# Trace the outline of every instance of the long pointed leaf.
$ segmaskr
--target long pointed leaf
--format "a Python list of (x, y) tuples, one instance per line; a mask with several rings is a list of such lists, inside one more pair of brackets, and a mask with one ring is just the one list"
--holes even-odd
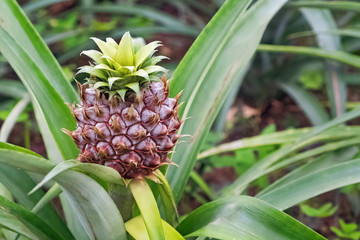
[(232, 239), (243, 240), (253, 239), (262, 240), (274, 239), (281, 240), (302, 240), (306, 239), (319, 240), (325, 240), (326, 239), (288, 215), (274, 208), (270, 205), (256, 198), (244, 196), (218, 200), (204, 205), (195, 210), (182, 221), (177, 229), (181, 234), (188, 237), (193, 236), (202, 236), (219, 239), (228, 240)]
[(334, 60), (342, 62), (350, 65), (356, 67), (360, 68), (360, 58), (359, 56), (342, 51), (329, 51), (321, 49), (314, 47), (290, 46), (262, 44), (261, 44), (258, 49), (258, 51), (278, 52), (287, 53), (291, 53), (311, 56), (325, 58)]
[(83, 174), (70, 170), (57, 175), (54, 180), (58, 182), (73, 207), (80, 216), (83, 224), (90, 227), (91, 232), (88, 233), (90, 239), (108, 239), (110, 240), (127, 239), (125, 228), (121, 215), (115, 204), (105, 190), (96, 182)]
[(268, 192), (260, 197), (261, 199), (271, 204), (279, 209), (286, 209), (305, 200), (323, 193), (348, 185), (360, 182), (360, 175), (358, 174), (360, 170), (360, 159), (357, 159), (334, 165), (320, 170), (304, 176), (285, 184), (280, 187)]
[(241, 194), (245, 190), (249, 183), (261, 176), (266, 170), (266, 169), (277, 161), (293, 151), (298, 150), (306, 146), (314, 141), (313, 137), (330, 128), (354, 118), (360, 116), (360, 107), (354, 110), (346, 113), (341, 116), (313, 129), (312, 131), (302, 136), (294, 143), (283, 146), (282, 148), (274, 152), (255, 164), (226, 189), (225, 189), (224, 193), (227, 195), (234, 195)]
[[(340, 66), (328, 63), (327, 62), (325, 71), (326, 75), (326, 85), (332, 112), (334, 116), (339, 116), (345, 111), (346, 93), (346, 84), (340, 72)], [(301, 11), (311, 26), (314, 31), (326, 31), (332, 29), (336, 29), (337, 27), (336, 23), (330, 11), (326, 9), (321, 10), (319, 9), (314, 9), (302, 8)], [(341, 46), (340, 37), (335, 35), (316, 35), (319, 47), (323, 49), (328, 51), (341, 50)]]
[(327, 9), (338, 10), (353, 11), (360, 12), (360, 3), (352, 1), (329, 1), (331, 2), (325, 1), (303, 1), (301, 2), (293, 2), (288, 6), (297, 7), (316, 8), (322, 8)]
[(50, 84), (38, 67), (29, 56), (4, 29), (0, 27), (0, 50), (4, 55), (20, 77), (31, 95), (39, 104), (55, 140), (64, 158), (69, 159), (75, 158), (78, 154), (78, 150), (72, 140), (65, 134), (61, 132), (60, 128), (66, 128), (71, 129), (75, 128), (75, 121), (70, 111), (59, 95)]
[(40, 37), (40, 36), (36, 31), (34, 27), (21, 9), (15, 0), (4, 0), (0, 2), (0, 8), (2, 13), (0, 17), (0, 21), (1, 23), (0, 28), (2, 28), (12, 37), (13, 41), (19, 45), (31, 58), (43, 73), (48, 81), (58, 92), (65, 101), (72, 103), (78, 100), (78, 97), (75, 91), (71, 86), (69, 82), (66, 78), (60, 66), (46, 45)]
[(268, 192), (287, 184), (287, 183), (297, 179), (313, 172), (332, 165), (339, 163), (339, 158), (343, 162), (347, 161), (354, 157), (357, 152), (359, 151), (358, 147), (347, 147), (337, 151), (335, 151), (332, 153), (322, 155), (319, 157), (314, 159), (308, 163), (302, 166), (297, 168), (276, 181), (257, 194), (256, 197), (260, 198)]
[(172, 160), (180, 167), (170, 166), (166, 175), (174, 195), (175, 201), (178, 202), (184, 190), (186, 183), (195, 164), (198, 152), (222, 104), (253, 55), (260, 41), (267, 24), (278, 10), (285, 4), (287, 0), (264, 0), (256, 2), (245, 14), (246, 9), (252, 1), (244, 1), (230, 0), (225, 3), (199, 36), (177, 68), (173, 75), (174, 79), (171, 83), (170, 92), (173, 96), (184, 89), (183, 98), (186, 102), (186, 108), (179, 110), (183, 118), (190, 118), (181, 127), (181, 133), (192, 134), (192, 138), (184, 144), (176, 145)]
[(314, 97), (310, 92), (304, 89), (293, 84), (286, 83), (282, 83), (280, 86), (291, 96), (302, 109), (313, 125), (319, 125), (324, 123), (328, 121), (329, 117), (324, 107), (320, 104), (319, 100)]
[[(4, 197), (0, 196), (0, 208), (1, 214), (0, 221), (1, 219), (0, 225), (10, 227), (8, 224), (6, 215), (8, 215), (9, 220), (16, 219), (22, 222), (27, 228), (30, 231), (36, 236), (36, 239), (42, 239), (55, 240), (64, 239), (50, 227), (50, 226), (28, 210), (21, 206), (4, 198)], [(17, 230), (16, 229), (11, 230)]]

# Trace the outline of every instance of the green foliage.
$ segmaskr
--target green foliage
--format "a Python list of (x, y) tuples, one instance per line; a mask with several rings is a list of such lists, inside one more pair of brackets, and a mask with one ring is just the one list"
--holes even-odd
[(338, 237), (346, 239), (351, 239), (356, 240), (360, 239), (360, 231), (355, 231), (358, 229), (358, 225), (354, 223), (346, 223), (341, 219), (339, 220), (340, 228), (340, 229), (333, 226), (330, 227), (331, 231), (333, 231)]
[(305, 88), (309, 89), (313, 89), (317, 90), (321, 89), (321, 88), (323, 84), (323, 75), (321, 71), (315, 71), (317, 70), (312, 71), (310, 70), (306, 70), (305, 72), (304, 70), (300, 76), (299, 81), (303, 84)]
[(300, 204), (300, 208), (302, 212), (309, 216), (314, 217), (318, 217), (322, 218), (332, 216), (338, 209), (338, 207), (337, 206), (333, 206), (332, 203), (327, 203), (323, 205), (318, 208), (314, 208), (308, 205), (303, 203), (304, 204)]

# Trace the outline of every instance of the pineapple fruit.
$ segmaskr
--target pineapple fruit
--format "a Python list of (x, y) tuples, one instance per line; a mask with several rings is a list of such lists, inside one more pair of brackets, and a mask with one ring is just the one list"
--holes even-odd
[(167, 156), (176, 143), (179, 137), (177, 131), (181, 124), (178, 114), (180, 93), (174, 98), (168, 98), (169, 88), (165, 77), (159, 78), (158, 74), (165, 73), (166, 69), (155, 64), (167, 57), (161, 56), (153, 56), (161, 42), (154, 41), (146, 45), (143, 39), (133, 39), (127, 31), (118, 45), (112, 38), (107, 38), (105, 42), (95, 38), (93, 39), (102, 52), (91, 50), (82, 52), (94, 61), (89, 65), (81, 67), (79, 73), (88, 73), (90, 77), (86, 85), (78, 84), (81, 102), (77, 107), (69, 105), (77, 123), (77, 129), (71, 132), (65, 129), (66, 134), (71, 136), (81, 151), (77, 160), (82, 162), (103, 164), (116, 170), (126, 179), (140, 179), (150, 175), (162, 165), (171, 163)]

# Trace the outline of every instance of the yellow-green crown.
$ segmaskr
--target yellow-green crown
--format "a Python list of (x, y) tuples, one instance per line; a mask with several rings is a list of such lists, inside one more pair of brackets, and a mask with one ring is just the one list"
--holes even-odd
[(167, 57), (163, 56), (153, 56), (157, 47), (161, 46), (159, 41), (152, 42), (146, 45), (144, 40), (141, 38), (132, 38), (127, 31), (123, 36), (119, 44), (112, 38), (107, 38), (105, 42), (96, 38), (92, 38), (100, 49), (102, 51), (91, 50), (83, 51), (82, 54), (86, 55), (95, 61), (89, 65), (81, 67), (78, 73), (86, 73), (90, 74), (90, 78), (87, 79), (89, 84), (92, 84), (94, 89), (99, 89), (100, 91), (109, 93), (110, 98), (118, 94), (123, 100), (128, 91), (132, 91), (136, 93), (150, 81), (160, 81), (159, 73), (168, 71), (166, 69), (156, 64)]

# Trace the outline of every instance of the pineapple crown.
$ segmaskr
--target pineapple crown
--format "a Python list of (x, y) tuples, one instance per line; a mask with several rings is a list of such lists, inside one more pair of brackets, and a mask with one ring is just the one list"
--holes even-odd
[(106, 38), (106, 42), (96, 38), (92, 38), (102, 52), (94, 50), (88, 50), (81, 53), (91, 58), (94, 62), (86, 66), (81, 67), (77, 74), (82, 73), (86, 73), (90, 74), (90, 78), (87, 78), (88, 84), (93, 85), (93, 89), (97, 89), (103, 92), (108, 93), (111, 99), (114, 95), (119, 95), (124, 100), (127, 92), (134, 92), (138, 94), (141, 88), (146, 87), (150, 81), (161, 81), (158, 75), (162, 72), (167, 72), (167, 69), (155, 64), (168, 57), (162, 56), (153, 56), (157, 47), (161, 46), (159, 41), (152, 42), (146, 45), (144, 40), (141, 38), (132, 38), (129, 32), (126, 31), (118, 45), (115, 40), (111, 38)]

